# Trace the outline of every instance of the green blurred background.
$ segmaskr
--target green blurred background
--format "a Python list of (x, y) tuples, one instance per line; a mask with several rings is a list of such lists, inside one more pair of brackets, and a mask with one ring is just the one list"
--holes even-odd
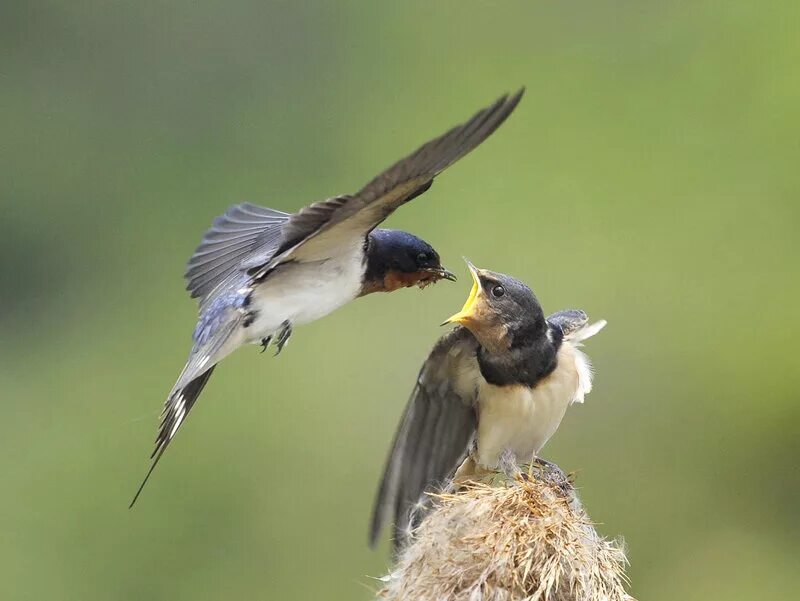
[(582, 497), (602, 533), (627, 540), (633, 594), (644, 600), (787, 598), (800, 590), (798, 438), (800, 370), (793, 342), (798, 330), (800, 55), (798, 2), (651, 1), (342, 3), (7, 1), (0, 5), (0, 391), (0, 477), (0, 597), (15, 600), (366, 599), (388, 565), (386, 546), (373, 553), (365, 545), (369, 509), (392, 433), (440, 321), (462, 305), (468, 281), (364, 299), (298, 331), (279, 360), (246, 347), (222, 365), (133, 512), (126, 507), (146, 467), (161, 405), (185, 358), (196, 313), (181, 280), (184, 264), (211, 219), (233, 203), (250, 201), (290, 211), (330, 195), (356, 190), (384, 167), (520, 84), (528, 91), (516, 113), (487, 143), (439, 178), (431, 191), (394, 215), (387, 225), (411, 230), (436, 245), (448, 266), (466, 275), (460, 256), (530, 282), (548, 311), (577, 306), (610, 324), (587, 348), (596, 366), (596, 387), (585, 405), (572, 408), (544, 455), (577, 474)]

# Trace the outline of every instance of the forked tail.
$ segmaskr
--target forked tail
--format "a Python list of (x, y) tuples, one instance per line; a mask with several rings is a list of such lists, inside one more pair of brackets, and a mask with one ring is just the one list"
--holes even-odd
[(168, 398), (161, 416), (161, 422), (155, 442), (155, 448), (151, 454), (152, 464), (130, 503), (129, 508), (133, 507), (161, 457), (183, 421), (195, 403), (214, 370), (215, 366), (213, 366), (181, 388), (175, 388)]

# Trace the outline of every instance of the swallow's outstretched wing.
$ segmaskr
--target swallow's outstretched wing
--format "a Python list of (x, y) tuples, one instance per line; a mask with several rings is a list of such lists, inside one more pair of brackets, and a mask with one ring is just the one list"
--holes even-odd
[(370, 544), (374, 546), (385, 524), (394, 521), (394, 547), (402, 544), (411, 520), (411, 513), (426, 491), (435, 490), (447, 482), (466, 455), (477, 425), (477, 417), (475, 407), (478, 379), (480, 375), (476, 353), (479, 344), (466, 328), (459, 327), (440, 338), (422, 367), (394, 440), (374, 506), (369, 537)]
[(523, 94), (521, 90), (511, 97), (503, 96), (490, 106), (478, 112), (469, 120), (427, 143), (377, 176), (355, 194), (341, 196), (315, 203), (292, 215), (283, 227), (281, 245), (274, 254), (258, 252), (243, 261), (243, 265), (257, 273), (267, 272), (281, 262), (290, 260), (313, 261), (328, 258), (333, 253), (363, 236), (378, 225), (400, 206), (428, 190), (437, 175), (475, 148), (493, 133), (515, 109)]

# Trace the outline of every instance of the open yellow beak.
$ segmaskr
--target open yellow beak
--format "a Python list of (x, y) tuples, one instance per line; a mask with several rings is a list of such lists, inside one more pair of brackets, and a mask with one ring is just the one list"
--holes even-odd
[(473, 286), (467, 299), (461, 310), (444, 321), (441, 325), (453, 323), (463, 323), (470, 320), (475, 314), (477, 304), (477, 300), (481, 292), (481, 286), (478, 277), (478, 269), (470, 262), (466, 260), (471, 275), (473, 280)]

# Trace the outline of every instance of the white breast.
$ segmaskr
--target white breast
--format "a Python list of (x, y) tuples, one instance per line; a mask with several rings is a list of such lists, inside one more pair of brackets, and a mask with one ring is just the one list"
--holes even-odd
[(254, 289), (251, 304), (257, 316), (249, 329), (254, 343), (279, 329), (285, 320), (299, 326), (323, 317), (357, 297), (360, 292), (365, 267), (363, 261), (363, 247), (360, 242), (345, 249), (334, 258), (316, 262), (293, 262), (280, 267), (261, 284)]
[(506, 386), (494, 386), (481, 379), (478, 398), (479, 416), (477, 448), (477, 459), (479, 464), (490, 469), (496, 469), (501, 454), (507, 449), (513, 452), (519, 462), (528, 462), (537, 454), (558, 428), (568, 406), (574, 401), (581, 400), (591, 387), (591, 373), (586, 356), (566, 340), (559, 349), (556, 369), (532, 389), (524, 385)]

